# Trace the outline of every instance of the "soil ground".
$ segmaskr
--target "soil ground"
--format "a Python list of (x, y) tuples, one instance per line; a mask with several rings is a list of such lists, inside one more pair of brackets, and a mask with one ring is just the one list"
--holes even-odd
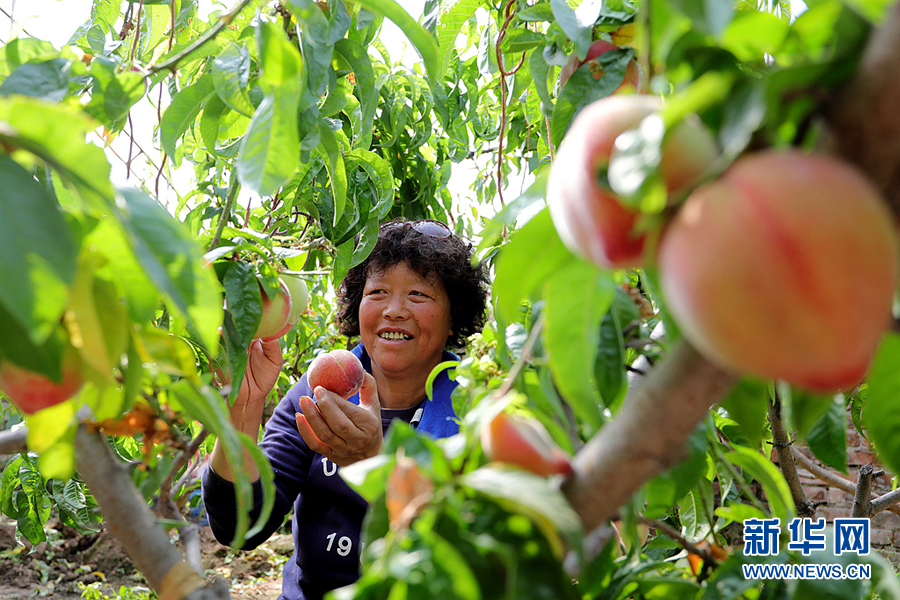
[[(35, 598), (50, 598), (57, 600), (120, 598), (135, 600), (154, 598), (141, 574), (137, 571), (116, 539), (104, 531), (82, 535), (70, 527), (60, 525), (52, 526), (48, 532), (49, 541), (35, 546), (19, 544), (15, 538), (15, 523), (2, 516), (0, 520), (0, 600), (20, 600)], [(266, 543), (251, 552), (235, 553), (216, 542), (208, 528), (201, 528), (201, 547), (204, 576), (209, 582), (218, 577), (229, 583), (233, 600), (275, 600), (281, 591), (281, 568), (293, 549), (290, 535), (275, 536)]]

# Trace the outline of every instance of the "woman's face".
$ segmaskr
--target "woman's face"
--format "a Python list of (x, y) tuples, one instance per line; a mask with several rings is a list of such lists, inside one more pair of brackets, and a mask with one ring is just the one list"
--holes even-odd
[(433, 367), (439, 363), (451, 329), (451, 313), (449, 299), (440, 279), (428, 280), (404, 263), (399, 263), (380, 273), (370, 273), (367, 279), (359, 309), (359, 318), (361, 338), (372, 361), (373, 371), (380, 370), (386, 376), (422, 377), (422, 384)]

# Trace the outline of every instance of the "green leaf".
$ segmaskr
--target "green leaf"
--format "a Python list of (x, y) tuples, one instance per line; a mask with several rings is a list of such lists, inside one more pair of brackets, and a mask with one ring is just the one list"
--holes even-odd
[(197, 116), (203, 108), (208, 99), (215, 93), (212, 76), (206, 74), (194, 84), (184, 89), (174, 97), (166, 110), (160, 123), (160, 138), (164, 151), (170, 156), (175, 156), (177, 140), (194, 124)]
[(321, 141), (318, 151), (323, 159), (329, 175), (329, 181), (333, 197), (334, 214), (332, 226), (337, 227), (344, 213), (347, 191), (347, 176), (345, 163), (336, 137), (328, 126), (320, 127)]
[(482, 4), (481, 0), (451, 0), (443, 3), (442, 12), (436, 30), (437, 41), (441, 57), (441, 65), (440, 72), (445, 73), (449, 65), (450, 58), (455, 49), (455, 42), (463, 26), (475, 13)]
[[(269, 462), (257, 445), (257, 441), (237, 431), (231, 423), (228, 411), (222, 399), (215, 390), (207, 386), (199, 388), (193, 386), (186, 380), (180, 380), (169, 388), (170, 392), (193, 417), (202, 423), (207, 430), (219, 440), (236, 477), (234, 482), (237, 505), (237, 518), (235, 536), (231, 543), (235, 547), (241, 547), (245, 539), (252, 536), (264, 526), (271, 512), (275, 499), (274, 476)], [(249, 521), (248, 517), (253, 497), (252, 485), (245, 471), (237, 466), (243, 464), (245, 450), (258, 468), (263, 489), (263, 501), (260, 514), (255, 524), (248, 529)]]
[(610, 310), (602, 318), (599, 334), (599, 345), (594, 370), (600, 395), (607, 407), (612, 406), (623, 390), (626, 381), (625, 372), (625, 350), (621, 323), (615, 311)]
[(212, 73), (212, 79), (215, 90), (221, 100), (232, 109), (248, 117), (252, 116), (255, 109), (247, 93), (250, 71), (250, 59), (246, 44), (239, 46), (235, 43), (230, 43), (220, 53), (213, 62)]
[(581, 260), (573, 260), (548, 277), (545, 284), (546, 320), (543, 337), (549, 356), (550, 368), (561, 394), (573, 408), (578, 416), (597, 429), (602, 424), (601, 401), (595, 375), (595, 365), (600, 339), (600, 326), (603, 317), (612, 303), (615, 292), (615, 285), (611, 274), (597, 269), (594, 265)]
[(0, 85), (0, 96), (15, 94), (24, 95), (42, 99), (51, 102), (59, 102), (64, 98), (68, 91), (69, 84), (67, 74), (71, 62), (61, 58), (56, 58), (45, 62), (24, 64), (15, 69)]
[(240, 349), (248, 346), (254, 336), (259, 325), (262, 314), (262, 295), (254, 267), (248, 263), (227, 261), (227, 269), (222, 277), (222, 282), (225, 292), (228, 310), (232, 317), (237, 334), (235, 346)]
[(745, 444), (750, 447), (757, 447), (764, 435), (767, 424), (768, 404), (768, 393), (767, 384), (743, 377), (729, 392), (720, 404), (728, 413), (731, 419), (737, 423), (743, 439), (733, 441)]
[(137, 190), (122, 190), (116, 209), (116, 215), (126, 234), (132, 251), (148, 276), (162, 293), (196, 330), (199, 338), (208, 349), (217, 347), (219, 337), (218, 328), (222, 323), (222, 310), (220, 286), (211, 268), (205, 266), (201, 250), (188, 230), (171, 216), (159, 203)]
[(84, 143), (87, 137), (99, 125), (75, 106), (67, 104), (53, 104), (32, 98), (16, 95), (0, 99), (0, 139), (9, 145), (29, 151), (39, 157), (60, 173), (66, 182), (74, 187), (90, 212), (98, 215), (106, 213), (114, 195), (113, 188), (110, 182), (110, 166), (102, 149), (94, 144)]
[(773, 516), (781, 519), (781, 523), (786, 524), (796, 515), (793, 501), (788, 485), (779, 469), (769, 460), (764, 457), (758, 452), (746, 447), (736, 446), (734, 451), (726, 454), (725, 459), (741, 468), (745, 476), (757, 480), (763, 487)]
[(561, 242), (552, 223), (548, 210), (544, 209), (511, 236), (509, 243), (502, 247), (497, 259), (496, 276), (493, 288), (494, 303), (498, 319), (507, 324), (518, 320), (522, 303), (529, 300), (556, 271), (575, 259)]
[(254, 113), (247, 132), (241, 144), (237, 172), (242, 185), (262, 196), (272, 195), (291, 178), (299, 160), (300, 143), (297, 122), (297, 116), (302, 90), (302, 60), (298, 50), (286, 40), (282, 31), (272, 23), (259, 26), (259, 41), (262, 67), (260, 75), (260, 85), (267, 94)]
[(694, 28), (703, 33), (708, 33), (717, 37), (721, 35), (731, 21), (735, 12), (735, 4), (729, 0), (677, 0), (672, 4), (691, 18)]
[(461, 484), (467, 486), (492, 499), (508, 510), (528, 516), (540, 527), (560, 559), (566, 545), (570, 548), (577, 548), (583, 535), (580, 519), (559, 489), (551, 485), (548, 480), (522, 470), (493, 465), (486, 465), (464, 475), (460, 479)]
[(360, 129), (353, 135), (353, 145), (364, 150), (368, 149), (371, 144), (374, 118), (376, 111), (378, 98), (373, 67), (366, 51), (360, 44), (344, 38), (335, 44), (335, 52), (347, 61), (353, 71), (356, 82), (356, 92), (359, 97), (361, 114)]
[(846, 420), (846, 410), (842, 395), (836, 395), (828, 409), (807, 431), (805, 437), (809, 448), (817, 458), (826, 464), (842, 472), (847, 473)]
[(0, 301), (26, 332), (34, 344), (44, 342), (58, 322), (67, 302), (67, 287), (74, 281), (78, 249), (58, 203), (29, 173), (7, 155), (0, 153), (0, 231), (0, 251), (4, 258), (0, 271)]
[(389, 19), (400, 28), (410, 41), (422, 58), (430, 80), (436, 82), (435, 85), (439, 85), (442, 73), (441, 66), (442, 62), (437, 43), (433, 35), (415, 21), (403, 7), (393, 0), (358, 0), (357, 4), (374, 13)]
[(897, 400), (900, 396), (900, 379), (897, 375), (900, 370), (900, 335), (891, 331), (885, 336), (875, 356), (867, 377), (869, 389), (862, 415), (869, 440), (874, 446), (881, 461), (894, 472), (900, 472), (900, 411), (897, 407)]
[[(585, 7), (594, 18), (590, 20), (584, 10), (573, 9), (565, 0), (550, 0), (550, 7), (557, 23), (565, 34), (574, 43), (575, 51), (580, 58), (586, 57), (592, 41), (592, 29), (599, 12), (600, 3), (589, 0), (583, 0), (579, 8)], [(596, 11), (591, 9), (591, 5), (596, 6)]]

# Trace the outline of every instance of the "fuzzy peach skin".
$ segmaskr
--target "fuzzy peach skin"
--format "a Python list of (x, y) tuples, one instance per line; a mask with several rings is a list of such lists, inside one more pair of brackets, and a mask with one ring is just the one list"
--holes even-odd
[(42, 374), (31, 371), (8, 360), (0, 361), (0, 389), (24, 414), (32, 414), (42, 409), (61, 403), (75, 395), (81, 388), (84, 382), (81, 359), (76, 349), (70, 347), (63, 358), (61, 380), (56, 382)]
[[(552, 219), (561, 239), (570, 250), (589, 259), (602, 268), (627, 268), (641, 266), (646, 235), (635, 231), (640, 212), (622, 204), (613, 191), (601, 185), (598, 177), (600, 170), (608, 164), (617, 137), (626, 131), (638, 126), (643, 119), (661, 108), (661, 101), (652, 95), (609, 96), (590, 104), (577, 115), (561, 144), (550, 168), (547, 191), (547, 198)], [(664, 145), (660, 170), (668, 192), (678, 191), (703, 173), (717, 155), (716, 141), (698, 118), (681, 121), (672, 132)]]
[(284, 328), (288, 321), (291, 309), (291, 299), (289, 290), (283, 281), (279, 279), (279, 290), (277, 294), (274, 298), (267, 297), (265, 292), (261, 288), (262, 302), (262, 313), (260, 323), (254, 337), (268, 341), (272, 339)]
[(364, 382), (365, 371), (360, 361), (352, 352), (342, 349), (337, 349), (315, 357), (308, 370), (308, 382), (313, 392), (319, 385), (345, 398), (349, 398), (357, 392)]
[(502, 411), (486, 425), (481, 433), (482, 446), (486, 455), (492, 460), (520, 467), (534, 474), (542, 476), (572, 473), (572, 468), (569, 456), (554, 444), (548, 433), (536, 419), (529, 419)]
[(731, 370), (768, 379), (779, 379), (813, 391), (830, 392), (851, 388), (863, 379), (877, 345), (890, 320), (892, 303), (898, 280), (898, 238), (893, 219), (878, 192), (855, 168), (832, 157), (771, 150), (745, 156), (734, 163), (719, 179), (695, 190), (664, 233), (657, 253), (662, 288), (668, 307), (687, 339), (712, 361)]

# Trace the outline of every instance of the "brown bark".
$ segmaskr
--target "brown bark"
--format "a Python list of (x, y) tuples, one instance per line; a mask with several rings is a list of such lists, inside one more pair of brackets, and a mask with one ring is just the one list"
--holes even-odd
[(737, 376), (714, 365), (699, 354), (690, 344), (682, 340), (674, 346), (668, 356), (645, 377), (628, 396), (620, 413), (594, 436), (573, 459), (574, 474), (562, 484), (562, 488), (588, 531), (614, 516), (619, 507), (650, 478), (675, 464), (684, 457), (686, 441), (707, 414), (711, 405), (722, 399), (736, 381)]
[[(75, 445), (78, 470), (98, 503), (110, 531), (122, 544), (131, 559), (157, 593), (163, 589), (166, 578), (183, 559), (135, 487), (125, 465), (114, 456), (104, 436), (90, 432), (81, 424), (76, 435)], [(172, 597), (178, 600), (220, 600), (230, 597), (227, 587), (218, 583), (184, 594), (175, 593)]]
[(784, 426), (782, 415), (782, 403), (779, 395), (776, 389), (774, 397), (770, 400), (768, 414), (773, 439), (773, 443), (779, 462), (780, 469), (789, 487), (799, 517), (810, 518), (815, 516), (817, 505), (809, 500), (802, 486), (791, 448), (792, 443)]

